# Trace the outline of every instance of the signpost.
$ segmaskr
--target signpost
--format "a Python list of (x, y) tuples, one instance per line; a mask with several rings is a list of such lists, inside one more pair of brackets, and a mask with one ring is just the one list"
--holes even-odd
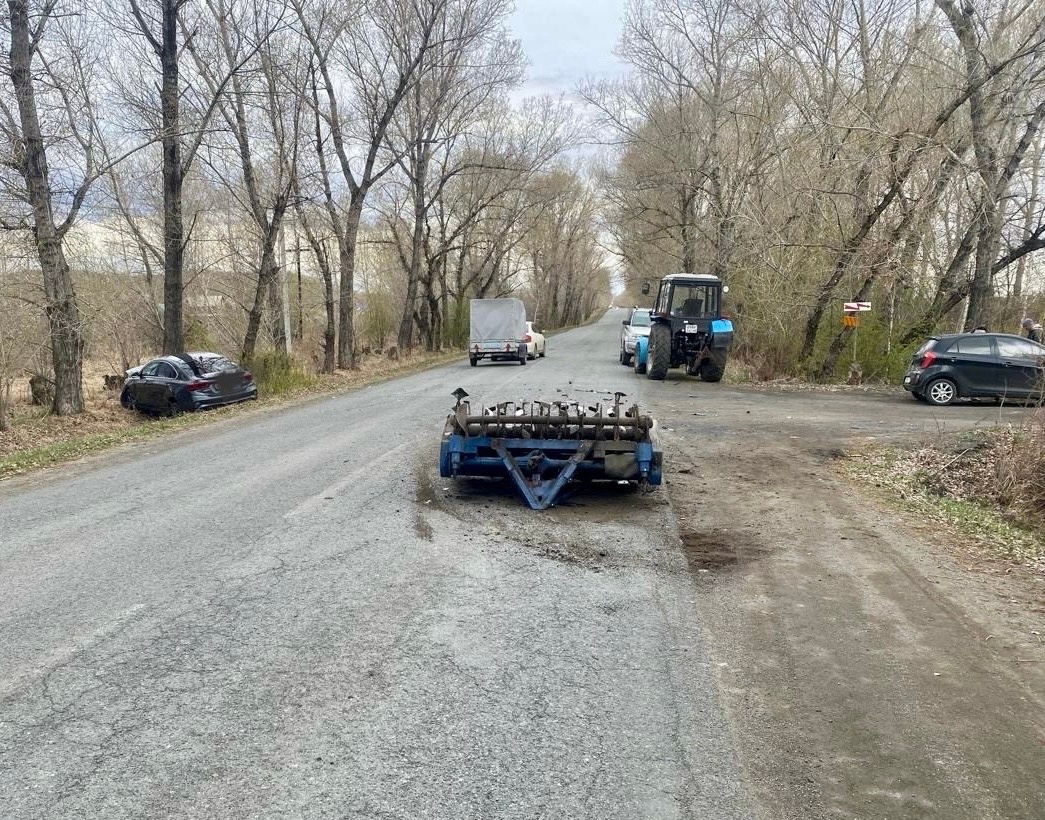
[(853, 366), (856, 367), (857, 355), (857, 338), (859, 323), (858, 313), (871, 311), (871, 303), (863, 301), (843, 302), (843, 308), (842, 327), (853, 329)]

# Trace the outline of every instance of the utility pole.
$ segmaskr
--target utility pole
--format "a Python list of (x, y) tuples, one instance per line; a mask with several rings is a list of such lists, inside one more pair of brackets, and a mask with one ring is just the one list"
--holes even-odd
[(280, 265), (279, 271), (282, 291), (282, 317), (284, 336), (286, 340), (286, 354), (291, 354), (291, 331), (287, 268), (287, 258), (285, 236), (285, 220), (281, 220), (279, 231)]
[(295, 223), (295, 248), (296, 262), (297, 284), (298, 318), (298, 339), (299, 343), (303, 343), (303, 297), (302, 282), (301, 249), (300, 236)]

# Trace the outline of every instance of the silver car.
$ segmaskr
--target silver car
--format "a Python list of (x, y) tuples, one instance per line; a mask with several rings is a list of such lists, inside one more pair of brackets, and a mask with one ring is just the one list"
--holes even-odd
[(649, 337), (651, 325), (650, 309), (633, 308), (627, 319), (623, 319), (620, 340), (619, 360), (622, 365), (631, 366), (635, 350), (636, 340), (640, 337)]

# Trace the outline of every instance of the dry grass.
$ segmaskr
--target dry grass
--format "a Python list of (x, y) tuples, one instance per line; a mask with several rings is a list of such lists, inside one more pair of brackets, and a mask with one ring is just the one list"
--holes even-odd
[(999, 437), (999, 444), (1005, 443), (999, 453), (998, 464), (999, 480), (998, 501), (1032, 524), (1045, 530), (1045, 410), (1039, 409), (1029, 421), (1019, 428), (1009, 431), (1009, 436)]
[(881, 490), (919, 516), (946, 525), (976, 547), (983, 556), (1015, 560), (1045, 572), (1045, 411), (1039, 409), (1020, 425), (975, 430), (953, 436), (945, 436), (917, 447), (889, 447), (846, 462), (846, 473)]

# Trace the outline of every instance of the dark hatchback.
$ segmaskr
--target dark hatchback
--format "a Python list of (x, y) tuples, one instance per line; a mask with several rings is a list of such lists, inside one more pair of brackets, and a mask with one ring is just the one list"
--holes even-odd
[(938, 406), (951, 404), (961, 398), (989, 398), (1025, 401), (1042, 397), (1045, 380), (1045, 346), (1016, 335), (979, 332), (938, 336), (928, 339), (914, 355), (902, 386), (916, 398)]
[(126, 371), (126, 378), (120, 400), (124, 407), (144, 412), (173, 415), (178, 412), (195, 410), (256, 399), (259, 391), (251, 373), (220, 354), (204, 352), (192, 352), (161, 357)]

